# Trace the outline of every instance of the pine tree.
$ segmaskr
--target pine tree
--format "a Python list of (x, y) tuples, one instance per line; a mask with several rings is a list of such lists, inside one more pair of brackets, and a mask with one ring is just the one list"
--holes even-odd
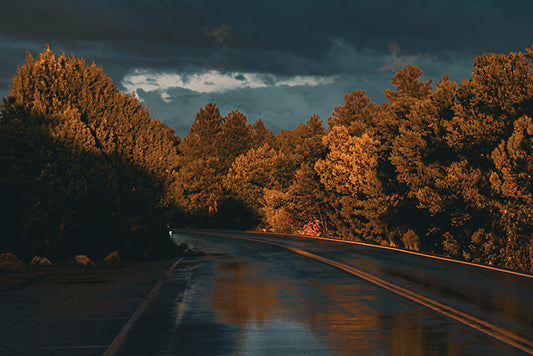
[(374, 103), (365, 95), (365, 91), (361, 90), (357, 90), (349, 94), (344, 95), (344, 99), (345, 103), (334, 108), (332, 115), (328, 119), (328, 125), (331, 129), (335, 126), (345, 126), (350, 134), (354, 136), (358, 136), (364, 133), (369, 133), (374, 127), (374, 122), (373, 122), (378, 110), (378, 106)]
[[(150, 118), (148, 111), (136, 98), (119, 92), (102, 69), (94, 64), (87, 66), (83, 59), (55, 54), (48, 48), (35, 59), (30, 54), (14, 76), (10, 94), (3, 102), (0, 128), (5, 144), (14, 149), (2, 151), (0, 161), (7, 166), (2, 172), (1, 181), (16, 192), (23, 192), (23, 204), (13, 204), (14, 195), (1, 200), (0, 206), (7, 216), (16, 216), (10, 228), (14, 236), (9, 244), (28, 257), (33, 253), (62, 256), (80, 252), (104, 254), (119, 247), (123, 249), (123, 255), (142, 256), (147, 253), (148, 246), (161, 241), (156, 238), (149, 240), (145, 234), (149, 229), (154, 237), (164, 229), (158, 210), (169, 205), (171, 200), (167, 196), (172, 178), (171, 172), (177, 161), (179, 141), (168, 127)], [(18, 181), (14, 181), (11, 172), (17, 172)], [(22, 168), (26, 164), (30, 164), (30, 168)]]
[(497, 212), (496, 216), (500, 234), (507, 239), (496, 240), (499, 249), (496, 253), (500, 260), (499, 262), (509, 268), (533, 271), (533, 126), (532, 119), (527, 116), (523, 116), (515, 121), (513, 133), (507, 140), (503, 140), (493, 152), (491, 156), (494, 166), (490, 179), (491, 185), (496, 194), (493, 199), (492, 204)]

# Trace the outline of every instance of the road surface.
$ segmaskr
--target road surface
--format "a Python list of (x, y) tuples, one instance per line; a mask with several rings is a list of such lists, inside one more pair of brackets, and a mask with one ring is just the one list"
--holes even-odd
[(533, 279), (526, 275), (513, 274), (379, 248), (307, 238), (248, 233), (180, 230), (175, 235), (176, 240), (190, 244), (199, 253), (174, 260), (91, 269), (54, 270), (44, 277), (8, 288), (0, 288), (0, 355), (352, 355), (531, 355), (533, 335), (533, 310), (530, 304), (533, 294)]
[[(140, 263), (128, 263), (116, 266), (99, 266), (92, 268), (73, 266), (38, 270), (16, 276), (0, 275), (0, 355), (32, 355), (102, 355), (156, 284), (174, 261), (153, 261)], [(18, 284), (10, 280), (17, 276)]]
[[(527, 304), (533, 285), (530, 278), (375, 248), (294, 237), (236, 233), (194, 233), (183, 230), (175, 238), (205, 252), (207, 256), (182, 259), (161, 290), (161, 297), (143, 315), (133, 327), (116, 354), (205, 355), (518, 355), (526, 354), (532, 330), (531, 307)], [(282, 246), (297, 248), (357, 267), (387, 280), (450, 304), (485, 320), (502, 322), (492, 327), (503, 327), (526, 345), (513, 346), (480, 330), (338, 268), (288, 250)], [(261, 243), (250, 239), (266, 241)]]

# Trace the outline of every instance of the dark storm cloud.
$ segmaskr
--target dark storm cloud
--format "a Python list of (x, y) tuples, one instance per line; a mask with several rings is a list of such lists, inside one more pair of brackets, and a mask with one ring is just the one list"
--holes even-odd
[[(4, 7), (0, 15), (0, 30), (4, 35), (29, 40), (46, 41), (52, 39), (64, 44), (82, 41), (102, 41), (148, 56), (161, 52), (160, 45), (172, 51), (173, 46), (200, 47), (224, 44), (243, 49), (288, 52), (302, 57), (316, 58), (323, 54), (331, 37), (340, 37), (358, 48), (385, 48), (393, 40), (410, 52), (440, 51), (452, 45), (454, 49), (479, 51), (488, 47), (505, 46), (524, 46), (524, 31), (533, 29), (529, 19), (533, 5), (531, 1), (453, 0), (435, 2), (423, 0), (399, 1), (382, 0), (366, 1), (218, 1), (196, 0), (180, 1), (124, 0), (120, 1), (106, 0), (80, 1), (52, 0), (18, 0)], [(177, 49), (170, 54), (179, 55)]]
[[(531, 45), (533, 3), (529, 0), (460, 0), (432, 1), (422, 0), (326, 1), (180, 0), (83, 0), (17, 0), (3, 6), (0, 19), (0, 95), (7, 95), (9, 82), (28, 49), (34, 56), (48, 43), (55, 52), (64, 51), (100, 64), (121, 90), (126, 90), (125, 78), (140, 70), (160, 75), (191, 75), (208, 71), (235, 74), (232, 79), (246, 83), (246, 77), (264, 75), (264, 88), (245, 87), (219, 93), (198, 93), (178, 87), (152, 88), (138, 86), (137, 93), (154, 113), (181, 130), (193, 120), (194, 112), (209, 101), (215, 101), (223, 108), (238, 107), (250, 117), (260, 117), (278, 127), (290, 126), (306, 120), (314, 111), (327, 116), (334, 106), (342, 103), (342, 95), (356, 89), (364, 89), (374, 101), (381, 101), (395, 71), (405, 64), (414, 63), (425, 72), (425, 77), (439, 78), (445, 73), (458, 81), (468, 76), (475, 56), (485, 52), (503, 53), (522, 50)], [(335, 83), (286, 87), (274, 85), (283, 79), (293, 80), (297, 76), (336, 77)]]

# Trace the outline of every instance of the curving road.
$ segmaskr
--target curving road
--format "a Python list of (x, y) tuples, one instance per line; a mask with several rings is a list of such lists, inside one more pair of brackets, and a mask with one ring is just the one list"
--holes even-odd
[(191, 254), (173, 260), (84, 268), (74, 266), (32, 271), (15, 278), (18, 282), (0, 279), (0, 355), (321, 355), (533, 355), (533, 277), (387, 249), (344, 242), (288, 236), (237, 232), (180, 230), (174, 237), (179, 242), (185, 242), (201, 253)]
[(108, 354), (129, 355), (251, 355), (523, 355), (533, 353), (533, 309), (530, 304), (533, 293), (533, 279), (526, 275), (514, 274), (380, 248), (330, 241), (278, 235), (180, 230), (175, 236), (176, 240), (190, 244), (194, 249), (204, 251), (207, 255), (183, 257), (171, 272), (152, 301), (128, 331)]

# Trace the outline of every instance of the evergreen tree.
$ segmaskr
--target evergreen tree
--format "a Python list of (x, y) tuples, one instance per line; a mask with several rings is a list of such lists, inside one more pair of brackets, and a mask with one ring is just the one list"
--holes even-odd
[(334, 108), (332, 115), (328, 119), (328, 125), (331, 129), (335, 126), (343, 126), (347, 128), (350, 135), (354, 136), (358, 136), (364, 133), (369, 133), (375, 126), (373, 121), (378, 111), (378, 105), (370, 101), (363, 90), (357, 90), (349, 94), (344, 95), (344, 99), (345, 103)]
[(7, 216), (16, 216), (12, 223), (7, 222), (13, 234), (5, 243), (29, 258), (33, 254), (44, 254), (50, 257), (85, 253), (106, 254), (112, 249), (120, 248), (125, 257), (141, 257), (150, 251), (165, 235), (160, 209), (171, 203), (165, 195), (169, 190), (178, 155), (177, 148), (179, 141), (168, 127), (150, 118), (148, 111), (135, 97), (120, 93), (100, 68), (93, 64), (89, 66), (80, 58), (55, 55), (48, 47), (36, 60), (29, 54), (26, 62), (18, 68), (8, 98), (3, 101), (0, 128), (2, 147), (0, 162), (4, 165), (1, 178), (2, 186), (22, 194), (22, 204), (14, 204), (15, 195), (7, 194), (1, 198), (0, 207)]
[(184, 201), (179, 202), (189, 214), (203, 214), (216, 212), (218, 208), (218, 203), (222, 197), (222, 187), (219, 182), (223, 172), (223, 165), (218, 154), (218, 147), (217, 138), (221, 130), (223, 119), (215, 104), (209, 103), (196, 114), (195, 120), (186, 136), (183, 140), (181, 146), (182, 155), (180, 159), (180, 165), (178, 177), (180, 186), (183, 190)]
[(225, 171), (227, 171), (237, 156), (247, 152), (253, 146), (253, 136), (252, 125), (247, 124), (247, 119), (245, 115), (237, 110), (233, 110), (224, 117), (224, 120), (217, 138), (217, 144), (218, 146), (217, 153), (221, 158)]
[(180, 203), (193, 220), (192, 223), (214, 226), (221, 225), (228, 226), (228, 221), (234, 218), (229, 216), (230, 212), (234, 215), (239, 211), (246, 216), (250, 213), (241, 209), (249, 209), (248, 205), (235, 198), (235, 194), (227, 191), (223, 183), (226, 176), (237, 158), (256, 146), (273, 139), (272, 133), (266, 129), (260, 120), (252, 125), (247, 123), (246, 116), (235, 109), (222, 118), (218, 109), (214, 103), (209, 103), (196, 114), (196, 118), (187, 135), (180, 146), (182, 154), (179, 175), (179, 182), (182, 198)]
[(533, 167), (533, 93), (533, 47), (521, 53), (483, 55), (476, 58), (471, 77), (458, 85), (445, 76), (432, 87), (432, 80), (422, 81), (422, 70), (410, 64), (391, 78), (395, 89), (384, 92), (388, 101), (377, 106), (360, 89), (344, 96), (344, 104), (333, 108), (327, 133), (317, 115), (292, 130), (284, 130), (275, 137), (260, 120), (248, 125), (245, 115), (234, 109), (223, 118), (213, 102), (200, 109), (186, 137), (181, 141), (168, 126), (150, 118), (149, 112), (135, 97), (118, 92), (112, 82), (97, 65), (87, 66), (82, 59), (53, 54), (49, 49), (19, 67), (9, 97), (3, 102), (0, 120), (0, 219), (8, 233), (0, 242), (4, 248), (25, 250), (27, 254), (38, 252), (64, 254), (96, 246), (125, 246), (146, 251), (152, 248), (138, 238), (152, 229), (150, 221), (163, 226), (164, 214), (179, 216), (181, 208), (189, 217), (189, 222), (205, 226), (248, 227), (255, 223), (259, 228), (282, 232), (296, 232), (320, 236), (334, 236), (447, 254), (454, 257), (528, 271), (533, 271), (532, 183)]
[[(490, 179), (491, 185), (496, 194), (493, 198), (492, 203), (496, 211), (498, 231), (494, 234), (493, 241), (484, 242), (484, 244), (491, 243), (495, 246), (492, 256), (479, 256), (480, 263), (488, 257), (493, 259), (506, 267), (528, 271), (533, 271), (533, 126), (532, 119), (527, 116), (523, 116), (515, 121), (513, 133), (507, 140), (503, 140), (493, 152), (491, 156), (494, 166)], [(499, 235), (506, 238), (495, 238)]]
[[(276, 215), (276, 208), (269, 205), (275, 197), (283, 196), (293, 179), (293, 176), (297, 162), (293, 158), (273, 149), (267, 143), (258, 149), (250, 149), (247, 153), (240, 156), (236, 159), (228, 173), (225, 182), (225, 186), (231, 196), (242, 204), (250, 211), (254, 212), (255, 218), (263, 224), (260, 225), (279, 231), (277, 223), (273, 223), (273, 216)], [(271, 199), (268, 202), (267, 197)]]

